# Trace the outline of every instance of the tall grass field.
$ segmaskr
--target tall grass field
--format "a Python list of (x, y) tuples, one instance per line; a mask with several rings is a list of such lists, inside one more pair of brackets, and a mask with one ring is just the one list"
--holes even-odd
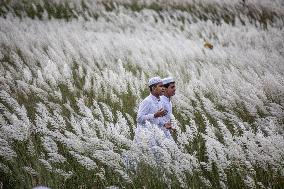
[[(54, 189), (72, 188), (87, 189), (162, 189), (166, 188), (215, 189), (284, 189), (284, 0), (96, 0), (0, 0), (0, 189), (28, 189), (38, 186), (44, 186)], [(148, 143), (150, 135), (145, 134), (139, 144), (134, 141), (137, 124), (136, 120), (139, 103), (149, 95), (148, 79), (155, 76), (166, 77), (170, 76), (175, 78), (177, 91), (172, 98), (174, 122), (178, 130), (172, 134), (174, 140), (165, 139), (160, 129), (152, 126), (149, 131), (157, 136), (157, 146), (149, 147)]]

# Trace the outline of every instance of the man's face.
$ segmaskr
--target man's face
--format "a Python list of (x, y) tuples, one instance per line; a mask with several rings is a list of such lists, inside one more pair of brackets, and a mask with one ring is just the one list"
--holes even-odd
[(176, 89), (175, 84), (176, 83), (171, 83), (168, 88), (165, 88), (165, 94), (170, 97), (170, 96), (174, 96), (175, 94)]
[(157, 95), (161, 96), (163, 94), (164, 90), (164, 88), (162, 82), (158, 83), (154, 88), (153, 86), (153, 92)]

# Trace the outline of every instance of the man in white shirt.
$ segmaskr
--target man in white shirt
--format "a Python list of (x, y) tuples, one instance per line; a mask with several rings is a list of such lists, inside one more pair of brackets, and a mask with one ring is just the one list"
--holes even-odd
[(175, 85), (175, 81), (172, 77), (168, 77), (161, 80), (163, 81), (164, 89), (164, 95), (161, 96), (161, 101), (163, 105), (163, 108), (166, 110), (167, 114), (163, 117), (161, 119), (161, 124), (166, 126), (162, 128), (166, 136), (166, 138), (172, 139), (171, 132), (169, 131), (174, 131), (176, 130), (172, 124), (171, 125), (172, 108), (171, 97), (175, 95), (176, 88)]
[[(135, 140), (138, 144), (144, 140), (142, 139), (145, 134), (150, 136), (149, 137), (149, 145), (151, 146), (155, 146), (156, 141), (155, 140), (155, 134), (151, 132), (155, 130), (155, 128), (153, 127), (159, 128), (157, 127), (162, 127), (164, 123), (163, 123), (161, 118), (167, 114), (165, 113), (167, 113), (163, 107), (163, 105), (161, 102), (160, 97), (163, 93), (164, 88), (163, 85), (162, 81), (160, 77), (154, 77), (149, 80), (148, 84), (150, 91), (150, 95), (148, 96), (140, 103), (138, 111), (137, 120), (137, 127), (135, 133)], [(150, 126), (152, 128), (147, 128)], [(151, 124), (147, 124), (147, 122), (149, 123)]]
[(163, 85), (162, 81), (160, 77), (154, 77), (149, 80), (148, 84), (150, 91), (150, 95), (147, 97), (140, 103), (137, 117), (137, 121), (138, 125), (144, 125), (147, 121), (153, 124), (159, 125), (161, 122), (160, 117), (164, 116), (166, 113), (160, 100), (160, 97), (163, 93)]

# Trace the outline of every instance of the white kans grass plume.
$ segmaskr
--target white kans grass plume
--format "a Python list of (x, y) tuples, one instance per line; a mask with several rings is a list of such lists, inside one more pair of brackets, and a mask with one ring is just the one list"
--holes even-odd
[(0, 150), (0, 156), (7, 160), (13, 160), (17, 155), (16, 153), (9, 144), (6, 140), (2, 139), (0, 139), (1, 143)]
[(97, 168), (97, 166), (95, 162), (91, 159), (88, 157), (86, 157), (76, 153), (77, 152), (71, 151), (69, 151), (70, 154), (75, 157), (80, 164), (85, 167), (87, 168), (85, 169), (92, 170), (93, 170)]
[(29, 136), (31, 132), (31, 124), (27, 116), (27, 114), (26, 110), (24, 106), (21, 107), (16, 100), (9, 95), (6, 91), (0, 91), (0, 97), (1, 101), (5, 104), (0, 103), (1, 112), (3, 112), (2, 116), (1, 117), (3, 121), (2, 123), (1, 121), (1, 129), (0, 127), (1, 133), (0, 135), (2, 139), (3, 138), (11, 140), (13, 139), (17, 140), (22, 141), (26, 140)]
[[(272, 1), (240, 1), (202, 0), (198, 6), (192, 0), (173, 1), (165, 0), (157, 2), (151, 0), (134, 2), (125, 0), (107, 1), (93, 1), (87, 0), (82, 3), (70, 1), (70, 8), (79, 18), (60, 19), (48, 18), (49, 10), (44, 10), (42, 19), (31, 19), (26, 15), (20, 18), (13, 13), (13, 4), (20, 3), (14, 0), (8, 7), (12, 13), (0, 17), (0, 140), (0, 171), (9, 174), (13, 171), (11, 164), (16, 158), (23, 158), (21, 170), (40, 179), (45, 177), (38, 166), (42, 166), (48, 172), (64, 178), (66, 182), (83, 175), (91, 175), (90, 188), (101, 182), (101, 186), (123, 186), (132, 183), (138, 183), (138, 187), (145, 186), (143, 178), (162, 182), (173, 188), (206, 187), (226, 188), (237, 179), (243, 187), (253, 188), (257, 186), (268, 187), (273, 184), (258, 176), (259, 166), (272, 177), (280, 180), (283, 176), (284, 122), (284, 71), (283, 56), (284, 42), (282, 2), (278, 0)], [(177, 90), (173, 100), (175, 123), (178, 129), (174, 135), (174, 141), (164, 139), (162, 131), (152, 125), (144, 132), (138, 144), (133, 139), (136, 126), (136, 115), (139, 102), (148, 94), (147, 82), (148, 78), (156, 75), (163, 77), (170, 75), (175, 77)], [(263, 24), (258, 15), (253, 18), (241, 11), (241, 7), (253, 14), (260, 14), (267, 11), (267, 21), (271, 10), (278, 16)], [(141, 162), (162, 174), (161, 178), (139, 172)], [(223, 16), (224, 7), (234, 15), (234, 22), (230, 23)], [(203, 47), (203, 43), (207, 40), (215, 46), (211, 50)], [(208, 19), (201, 19), (203, 9), (208, 6)], [(71, 166), (73, 158), (82, 169), (77, 170)], [(234, 166), (240, 176), (229, 175)], [(51, 1), (51, 5), (58, 5), (64, 1)], [(219, 14), (213, 14), (212, 10), (219, 10)], [(42, 0), (37, 2), (41, 5), (47, 3)], [(137, 179), (133, 173), (140, 174)], [(219, 175), (212, 179), (211, 175)], [(195, 5), (192, 10), (189, 5)]]
[(38, 175), (38, 173), (31, 167), (23, 167), (24, 170), (28, 173), (34, 176)]
[(40, 158), (39, 160), (40, 164), (42, 164), (46, 170), (50, 171), (51, 173), (53, 170), (53, 169), (50, 163), (45, 159)]

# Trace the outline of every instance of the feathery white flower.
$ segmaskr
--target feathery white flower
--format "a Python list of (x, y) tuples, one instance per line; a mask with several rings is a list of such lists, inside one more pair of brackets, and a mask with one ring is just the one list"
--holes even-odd
[(74, 157), (76, 158), (78, 162), (88, 170), (93, 170), (97, 168), (97, 166), (95, 162), (91, 159), (90, 158), (76, 153), (77, 152), (72, 151), (68, 152)]
[(0, 144), (1, 142), (0, 151), (0, 156), (7, 160), (13, 160), (16, 156), (17, 158), (17, 154), (16, 153), (9, 144), (6, 140), (0, 138)]

